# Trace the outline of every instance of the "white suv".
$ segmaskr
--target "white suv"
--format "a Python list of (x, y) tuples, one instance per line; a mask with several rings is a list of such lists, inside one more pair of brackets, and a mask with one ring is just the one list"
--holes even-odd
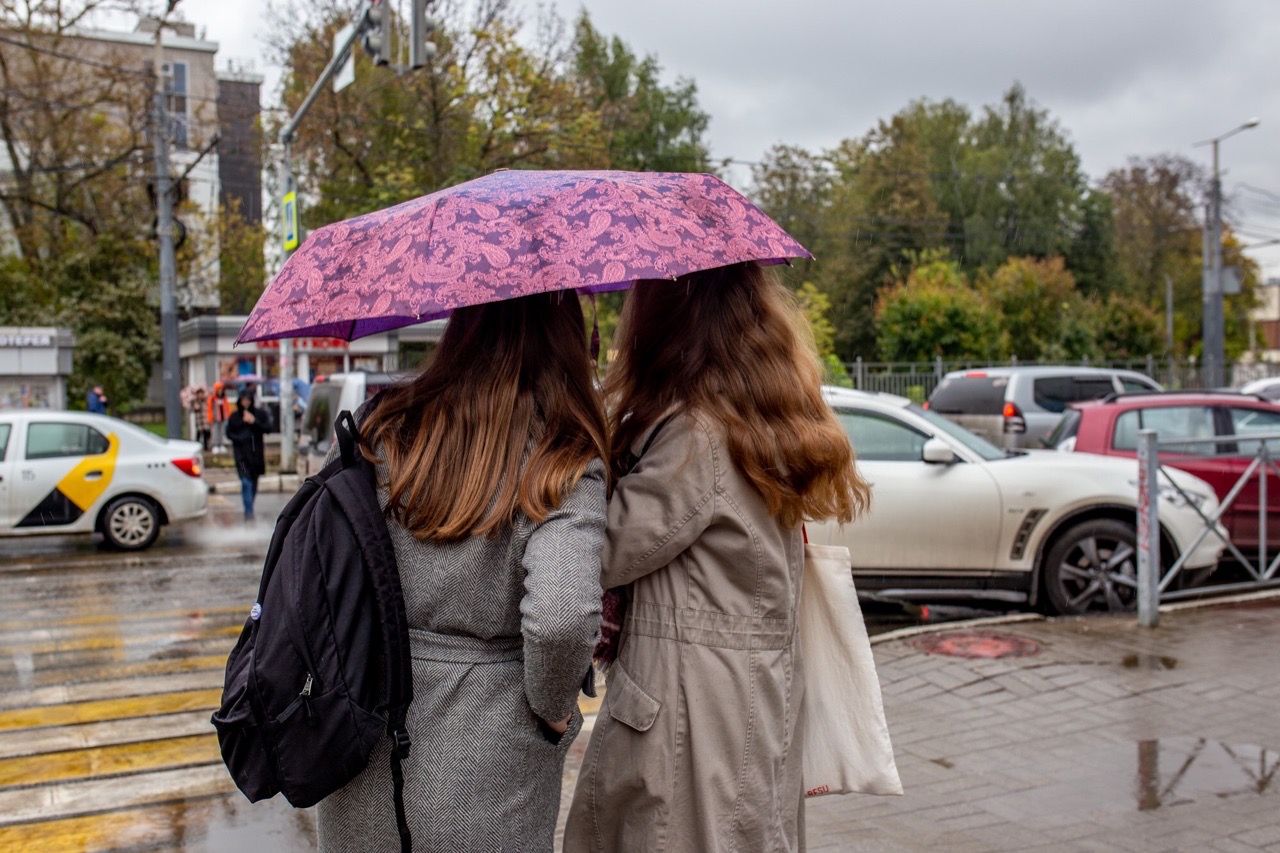
[[(1046, 600), (1059, 613), (1129, 610), (1135, 603), (1137, 461), (1049, 451), (1007, 452), (902, 397), (829, 388), (823, 392), (854, 446), (860, 471), (874, 489), (869, 514), (844, 528), (830, 522), (809, 527), (812, 542), (848, 545), (860, 593), (898, 601), (986, 600), (1031, 605)], [(1219, 503), (1210, 485), (1192, 475), (1173, 470), (1163, 474), (1159, 508), (1162, 537), (1161, 556), (1166, 565), (1191, 548), (1185, 566), (1192, 571), (1215, 568), (1223, 542), (1211, 533), (1193, 545), (1204, 524), (1196, 508), (1211, 518)], [(1172, 477), (1196, 506), (1171, 486)]]

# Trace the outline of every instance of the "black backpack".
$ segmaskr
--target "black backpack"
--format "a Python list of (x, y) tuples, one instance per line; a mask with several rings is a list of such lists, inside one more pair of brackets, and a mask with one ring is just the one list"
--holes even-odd
[(377, 496), (374, 468), (358, 450), (359, 435), (352, 415), (344, 410), (334, 425), (342, 456), (306, 480), (279, 516), (268, 550), (257, 600), (228, 661), (221, 707), (212, 717), (224, 761), (239, 789), (253, 802), (282, 793), (294, 807), (309, 807), (346, 784), (364, 768), (383, 731), (390, 735), (395, 808), (402, 850), (412, 847), (403, 807), (401, 762), (411, 747), (404, 720), (413, 694), (407, 622), (395, 554)]

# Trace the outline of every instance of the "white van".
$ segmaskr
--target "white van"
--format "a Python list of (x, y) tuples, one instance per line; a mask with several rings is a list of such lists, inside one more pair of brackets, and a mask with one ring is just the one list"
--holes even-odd
[(310, 453), (322, 456), (327, 453), (334, 436), (334, 423), (340, 412), (345, 411), (355, 412), (359, 406), (385, 388), (395, 385), (401, 378), (399, 374), (377, 373), (358, 371), (317, 377), (311, 386), (310, 395), (302, 417), (301, 431), (302, 439)]

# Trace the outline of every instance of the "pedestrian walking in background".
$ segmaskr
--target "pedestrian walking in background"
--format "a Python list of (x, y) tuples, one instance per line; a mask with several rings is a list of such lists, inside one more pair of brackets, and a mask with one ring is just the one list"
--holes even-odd
[(821, 396), (819, 361), (798, 306), (770, 268), (749, 262), (690, 274), (672, 282), (640, 282), (628, 295), (615, 342), (618, 355), (604, 383), (611, 416), (612, 465), (619, 478), (609, 504), (602, 577), (604, 587), (626, 586), (628, 601), (618, 657), (608, 672), (608, 688), (579, 777), (565, 833), (564, 851), (795, 851), (804, 847), (804, 789), (802, 778), (804, 667), (798, 644), (796, 615), (804, 563), (803, 520), (833, 518), (848, 522), (868, 503), (869, 487), (856, 473), (850, 442)]
[(265, 473), (265, 435), (269, 430), (270, 421), (268, 413), (254, 405), (254, 397), (250, 394), (242, 394), (238, 397), (236, 407), (226, 422), (226, 438), (231, 442), (236, 469), (241, 482), (243, 507), (246, 520), (252, 520), (259, 478)]
[[(365, 448), (375, 463), (406, 605), (413, 662), (413, 695), (407, 725), (413, 748), (403, 764), (405, 809), (415, 849), (461, 851), (552, 851), (565, 755), (583, 725), (576, 701), (599, 635), (600, 593), (599, 576), (606, 496), (606, 425), (592, 377), (582, 313), (577, 295), (552, 292), (454, 310), (432, 364), (424, 372), (369, 401), (357, 413)], [(317, 805), (320, 851), (400, 850), (386, 737), (382, 738), (361, 775)]]
[(226, 384), (221, 381), (216, 381), (213, 387), (213, 392), (208, 398), (206, 416), (211, 432), (211, 441), (214, 452), (225, 452), (227, 438), (226, 433), (227, 423), (232, 413), (230, 402), (226, 396)]
[(192, 396), (192, 401), (189, 406), (192, 419), (192, 434), (197, 442), (201, 443), (203, 450), (207, 453), (210, 449), (210, 429), (208, 415), (208, 408), (207, 393), (203, 385), (195, 387)]
[(101, 385), (94, 385), (87, 394), (86, 405), (87, 411), (91, 413), (102, 414), (107, 414), (107, 404), (108, 400)]

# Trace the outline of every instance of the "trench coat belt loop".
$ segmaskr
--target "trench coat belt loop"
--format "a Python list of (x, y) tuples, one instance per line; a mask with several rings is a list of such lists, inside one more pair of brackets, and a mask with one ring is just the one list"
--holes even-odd
[(412, 659), (457, 663), (493, 663), (522, 660), (523, 656), (523, 640), (521, 636), (486, 639), (468, 636), (443, 634), (421, 629), (409, 628), (409, 634)]
[(740, 616), (633, 601), (629, 605), (625, 623), (625, 633), (673, 640), (703, 646), (750, 650), (778, 650), (788, 648), (794, 639), (796, 625), (793, 619), (781, 617), (762, 617)]

